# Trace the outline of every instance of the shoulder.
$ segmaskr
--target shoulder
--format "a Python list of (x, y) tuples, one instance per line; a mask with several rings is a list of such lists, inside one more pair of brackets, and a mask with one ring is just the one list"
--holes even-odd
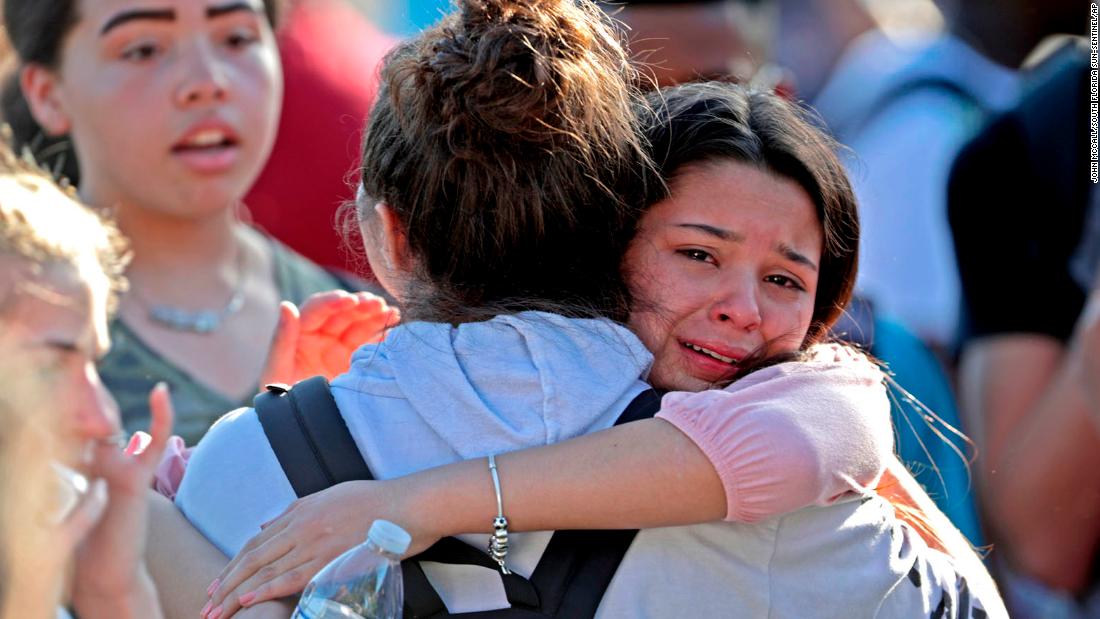
[(880, 366), (862, 351), (848, 344), (836, 342), (815, 344), (805, 351), (800, 359), (766, 366), (747, 375), (726, 387), (724, 392), (733, 393), (748, 389), (770, 391), (782, 385), (781, 390), (785, 392), (793, 387), (826, 393), (834, 388), (852, 386), (862, 386), (877, 391), (884, 388), (885, 375)]
[(184, 494), (186, 489), (215, 483), (226, 478), (264, 456), (264, 450), (273, 456), (254, 409), (248, 408), (241, 408), (226, 414), (216, 421), (199, 443), (194, 447), (180, 493)]
[(253, 409), (242, 408), (227, 414), (217, 421), (194, 449), (176, 499), (176, 504), (198, 530), (225, 553), (231, 556), (258, 530), (260, 524), (276, 516), (296, 497)]
[(312, 294), (337, 289), (354, 291), (364, 289), (367, 285), (350, 274), (338, 274), (327, 270), (272, 237), (262, 235), (264, 242), (269, 246), (276, 280), (281, 297), (297, 304), (301, 303)]

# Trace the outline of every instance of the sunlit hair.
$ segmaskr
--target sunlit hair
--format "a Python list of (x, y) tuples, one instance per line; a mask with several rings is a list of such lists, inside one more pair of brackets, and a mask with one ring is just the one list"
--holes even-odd
[(361, 177), (366, 197), (359, 202), (359, 219), (370, 222), (376, 201), (390, 205), (405, 229), (416, 272), (405, 290), (395, 291), (406, 300), (406, 316), (454, 323), (482, 319), (495, 313), (531, 309), (626, 318), (627, 298), (619, 267), (651, 169), (640, 139), (634, 108), (637, 96), (630, 86), (635, 74), (612, 21), (591, 3), (572, 0), (463, 0), (442, 22), (392, 50), (382, 68), (379, 99), (372, 111), (364, 142)]
[[(41, 169), (14, 154), (5, 141), (0, 141), (0, 255), (22, 259), (33, 276), (54, 265), (68, 265), (82, 272), (102, 272), (111, 288), (110, 301), (112, 308), (117, 300), (117, 294), (126, 288), (123, 273), (127, 259), (127, 247), (124, 239), (113, 224), (79, 202), (71, 189), (62, 189)], [(10, 294), (12, 290), (4, 290), (0, 294)], [(6, 300), (0, 296), (0, 305)]]

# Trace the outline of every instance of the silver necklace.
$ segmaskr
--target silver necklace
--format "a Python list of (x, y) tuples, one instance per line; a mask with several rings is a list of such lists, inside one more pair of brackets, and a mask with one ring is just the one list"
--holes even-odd
[(225, 320), (242, 309), (246, 300), (243, 292), (244, 266), (243, 251), (238, 250), (237, 263), (237, 278), (233, 292), (228, 302), (221, 309), (209, 310), (190, 310), (170, 305), (151, 302), (141, 296), (134, 288), (129, 292), (145, 309), (149, 319), (158, 325), (177, 331), (200, 334), (210, 334), (220, 329)]

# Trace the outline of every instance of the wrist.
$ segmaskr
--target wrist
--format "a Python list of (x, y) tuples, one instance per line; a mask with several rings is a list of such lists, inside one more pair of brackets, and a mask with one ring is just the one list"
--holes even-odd
[(409, 477), (383, 482), (385, 486), (385, 494), (395, 508), (397, 518), (395, 522), (402, 524), (413, 537), (413, 547), (428, 540), (433, 543), (440, 538), (461, 533), (453, 528), (449, 518), (445, 517), (446, 511), (441, 511), (439, 506), (446, 506), (447, 497), (431, 475), (419, 473)]

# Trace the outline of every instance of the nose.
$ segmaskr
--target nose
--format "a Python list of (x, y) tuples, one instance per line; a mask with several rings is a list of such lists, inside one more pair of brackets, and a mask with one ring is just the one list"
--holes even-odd
[(742, 284), (730, 287), (714, 300), (709, 311), (711, 319), (721, 323), (725, 323), (739, 330), (748, 332), (758, 330), (761, 324), (761, 315), (755, 287)]
[(181, 76), (176, 95), (176, 102), (181, 108), (223, 101), (227, 98), (229, 90), (229, 82), (222, 63), (215, 50), (211, 49), (211, 44), (205, 41), (199, 41), (183, 49)]
[(88, 362), (82, 374), (80, 388), (73, 394), (77, 399), (74, 403), (74, 431), (84, 441), (102, 440), (113, 436), (120, 430), (119, 412), (117, 403), (101, 381), (94, 364)]

